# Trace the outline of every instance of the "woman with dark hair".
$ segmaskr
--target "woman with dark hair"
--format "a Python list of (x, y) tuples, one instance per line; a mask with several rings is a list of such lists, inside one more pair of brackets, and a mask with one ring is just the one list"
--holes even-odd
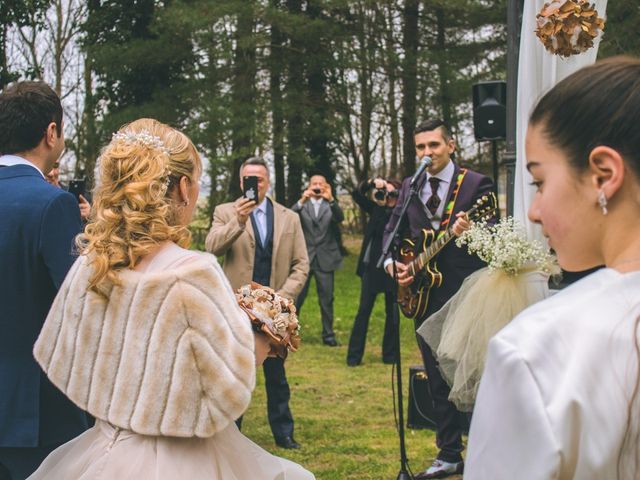
[(539, 101), (531, 116), (526, 141), (527, 166), (537, 191), (529, 212), (530, 220), (540, 224), (563, 269), (573, 271), (606, 265), (552, 297), (525, 310), (491, 340), (471, 426), (465, 479), (631, 479), (640, 476), (638, 450), (640, 430), (639, 415), (640, 233), (640, 60), (618, 56), (585, 68), (561, 81)]

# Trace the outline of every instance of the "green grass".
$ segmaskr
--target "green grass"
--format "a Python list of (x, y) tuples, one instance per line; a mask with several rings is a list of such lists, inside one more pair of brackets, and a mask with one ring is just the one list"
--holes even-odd
[[(394, 420), (391, 366), (383, 364), (381, 358), (381, 347), (384, 319), (384, 297), (379, 294), (370, 322), (366, 350), (362, 366), (352, 368), (346, 367), (346, 353), (349, 336), (359, 302), (360, 280), (355, 273), (359, 243), (357, 239), (347, 238), (347, 246), (351, 254), (345, 259), (343, 268), (336, 273), (335, 282), (334, 325), (340, 346), (335, 349), (322, 345), (320, 315), (313, 281), (300, 318), (303, 343), (299, 351), (290, 355), (286, 363), (288, 379), (292, 390), (291, 407), (295, 422), (295, 438), (304, 447), (298, 451), (283, 450), (275, 446), (267, 420), (264, 378), (260, 369), (251, 405), (243, 420), (243, 433), (270, 452), (293, 460), (313, 472), (318, 480), (377, 479), (395, 479), (399, 470), (399, 442)], [(428, 430), (406, 430), (407, 454), (412, 471), (417, 474), (437, 454), (434, 433)], [(406, 423), (408, 372), (409, 366), (421, 363), (411, 320), (401, 317), (401, 332), (404, 410)]]

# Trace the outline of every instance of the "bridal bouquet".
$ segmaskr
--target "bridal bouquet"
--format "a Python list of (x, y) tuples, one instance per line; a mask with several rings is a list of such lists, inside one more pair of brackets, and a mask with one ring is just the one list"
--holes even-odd
[(451, 388), (449, 398), (462, 411), (472, 411), (478, 387), (483, 371), (489, 339), (512, 320), (520, 311), (549, 296), (548, 281), (550, 275), (560, 272), (554, 257), (538, 241), (531, 241), (526, 238), (524, 228), (512, 218), (508, 217), (493, 225), (482, 222), (475, 223), (455, 241), (458, 246), (467, 245), (470, 254), (475, 254), (489, 265), (467, 277), (456, 294), (438, 311), (425, 320), (418, 331), (434, 352), (439, 363), (439, 368)]
[(559, 269), (553, 255), (539, 242), (535, 240), (528, 240), (525, 234), (524, 227), (511, 217), (505, 217), (492, 227), (484, 221), (475, 223), (455, 241), (458, 246), (467, 245), (470, 254), (474, 254), (487, 263), (490, 271), (501, 270), (510, 275), (515, 275), (525, 270), (534, 270), (551, 275), (559, 273)]
[(261, 332), (269, 337), (273, 353), (285, 359), (289, 351), (297, 352), (300, 342), (300, 326), (297, 318), (295, 305), (292, 301), (279, 295), (271, 288), (253, 282), (239, 288), (235, 294), (239, 305), (248, 315), (255, 331)]

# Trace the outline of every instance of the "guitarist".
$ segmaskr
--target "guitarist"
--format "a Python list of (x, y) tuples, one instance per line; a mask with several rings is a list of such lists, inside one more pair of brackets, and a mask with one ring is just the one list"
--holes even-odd
[[(493, 183), (488, 177), (468, 169), (461, 168), (454, 160), (456, 145), (449, 128), (442, 120), (425, 120), (414, 129), (415, 148), (417, 157), (422, 158), (426, 155), (431, 157), (432, 163), (416, 180), (417, 195), (411, 199), (400, 232), (400, 238), (419, 238), (422, 229), (431, 229), (437, 234), (451, 228), (454, 234), (459, 235), (469, 228), (469, 222), (464, 215), (479, 198), (494, 191)], [(435, 422), (437, 426), (436, 441), (439, 452), (432, 465), (416, 476), (416, 480), (446, 477), (450, 475), (462, 473), (463, 467), (460, 415), (462, 415), (448, 399), (450, 389), (437, 368), (437, 362), (430, 348), (420, 336), (416, 335), (422, 356), (434, 405)], [(485, 265), (478, 257), (469, 255), (466, 248), (458, 248), (452, 240), (435, 257), (436, 264), (443, 277), (442, 284), (431, 288), (425, 315), (415, 319), (416, 330), (427, 317), (441, 308), (457, 291), (466, 277)], [(395, 228), (405, 197), (410, 194), (410, 177), (403, 182), (397, 204), (385, 229), (384, 240)], [(396, 262), (399, 284), (404, 287), (410, 285), (414, 280), (404, 263)], [(386, 258), (385, 269), (389, 275), (393, 275), (392, 259)]]

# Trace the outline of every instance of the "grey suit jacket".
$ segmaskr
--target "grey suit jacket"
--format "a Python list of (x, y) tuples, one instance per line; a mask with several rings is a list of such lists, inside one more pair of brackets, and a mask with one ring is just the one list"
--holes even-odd
[(310, 263), (312, 266), (315, 258), (320, 271), (330, 272), (340, 268), (342, 263), (342, 256), (336, 232), (339, 223), (343, 221), (344, 215), (337, 201), (330, 203), (323, 199), (317, 218), (311, 201), (306, 201), (301, 207), (298, 201), (291, 209), (299, 214), (305, 239)]

